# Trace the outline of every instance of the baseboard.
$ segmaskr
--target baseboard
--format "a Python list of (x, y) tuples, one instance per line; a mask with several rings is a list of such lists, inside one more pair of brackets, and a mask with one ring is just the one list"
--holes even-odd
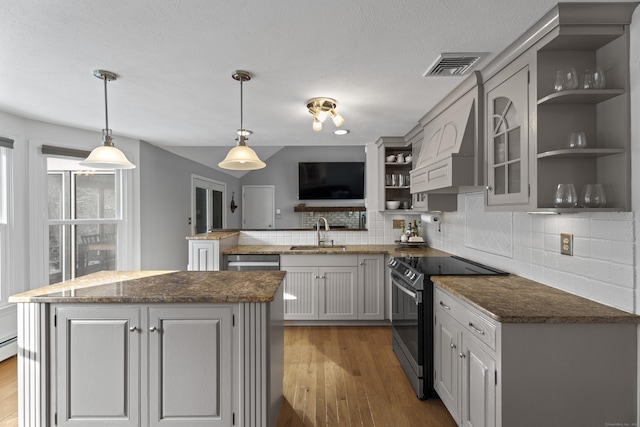
[(285, 320), (284, 323), (285, 327), (292, 326), (342, 326), (349, 327), (358, 326), (358, 327), (365, 326), (391, 326), (390, 320), (319, 320)]
[(17, 338), (13, 338), (4, 342), (0, 344), (0, 361), (5, 360), (13, 356), (17, 355)]

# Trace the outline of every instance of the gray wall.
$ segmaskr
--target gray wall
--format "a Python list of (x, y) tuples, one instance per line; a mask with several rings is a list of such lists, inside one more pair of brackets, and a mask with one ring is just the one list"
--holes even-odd
[(191, 215), (191, 178), (192, 174), (227, 183), (227, 199), (224, 204), (227, 216), (227, 228), (240, 228), (240, 209), (231, 214), (229, 207), (232, 191), (236, 193), (236, 202), (241, 190), (238, 179), (222, 172), (192, 161), (145, 142), (140, 142), (140, 160), (139, 164), (140, 176), (141, 269), (174, 269), (185, 270), (188, 262), (188, 249), (186, 236), (192, 234), (193, 227), (188, 224), (188, 219)]
[[(294, 206), (300, 203), (297, 197), (298, 189), (298, 162), (327, 161), (365, 161), (365, 146), (335, 146), (315, 147), (289, 146), (265, 160), (267, 166), (263, 169), (249, 172), (239, 180), (241, 185), (275, 185), (275, 208), (281, 210), (281, 218), (276, 218), (275, 225), (276, 229), (301, 228), (301, 214), (293, 211)], [(361, 200), (356, 203), (349, 201), (303, 201), (307, 206), (318, 205), (326, 206), (352, 204), (362, 205), (365, 203)]]

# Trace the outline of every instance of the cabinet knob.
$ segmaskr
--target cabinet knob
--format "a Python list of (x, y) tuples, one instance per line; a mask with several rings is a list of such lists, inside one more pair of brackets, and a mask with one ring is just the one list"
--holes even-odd
[(453, 350), (454, 349), (457, 347), (455, 343), (451, 343), (450, 346)]
[(363, 260), (362, 262), (359, 263), (360, 266), (363, 266), (364, 264)]
[(493, 190), (492, 186), (486, 186), (486, 188), (489, 192), (493, 192)]
[(154, 326), (150, 326), (152, 327), (149, 327), (149, 331), (152, 332), (156, 331), (158, 329)]
[(135, 332), (137, 329), (137, 327), (135, 326), (131, 326), (129, 329), (130, 332)]
[(465, 354), (461, 353), (459, 353), (459, 357), (461, 358), (465, 358), (467, 356)]

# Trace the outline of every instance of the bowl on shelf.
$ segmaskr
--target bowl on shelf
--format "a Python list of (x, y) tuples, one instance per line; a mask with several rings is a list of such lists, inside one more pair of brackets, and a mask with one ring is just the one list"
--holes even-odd
[(386, 157), (386, 162), (388, 163), (392, 163), (396, 161), (396, 156), (394, 155), (390, 155)]
[(398, 209), (400, 206), (400, 201), (386, 201), (386, 209)]

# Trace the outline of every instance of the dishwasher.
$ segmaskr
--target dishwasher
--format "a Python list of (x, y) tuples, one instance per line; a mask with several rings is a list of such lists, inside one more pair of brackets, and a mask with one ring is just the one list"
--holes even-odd
[(225, 255), (226, 262), (225, 262), (227, 270), (237, 271), (260, 270), (280, 270), (280, 254), (240, 254), (238, 255)]

